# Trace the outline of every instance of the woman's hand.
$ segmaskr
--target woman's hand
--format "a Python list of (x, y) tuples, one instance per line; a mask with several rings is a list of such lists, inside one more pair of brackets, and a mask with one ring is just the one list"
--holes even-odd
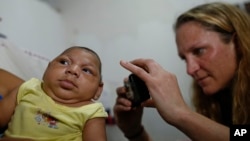
[(126, 135), (124, 136), (130, 137), (136, 134), (140, 131), (142, 127), (141, 122), (142, 118), (143, 108), (141, 107), (131, 108), (132, 104), (126, 97), (126, 88), (124, 87), (120, 87), (116, 89), (117, 93), (117, 97), (116, 102), (113, 109), (116, 122), (118, 126), (123, 132)]
[[(151, 59), (137, 59), (130, 62), (126, 62), (122, 61), (120, 63), (124, 68), (130, 71), (139, 77), (144, 81), (148, 88), (151, 96), (151, 99), (143, 103), (143, 106), (154, 107), (156, 107), (160, 115), (161, 115), (164, 120), (171, 124), (174, 124), (179, 115), (178, 113), (183, 110), (188, 110), (188, 107), (184, 101), (184, 100), (181, 94), (177, 79), (175, 75), (163, 69), (158, 63)], [(123, 106), (124, 106), (124, 103), (129, 103), (124, 101)], [(127, 109), (125, 107), (121, 107), (122, 108)]]

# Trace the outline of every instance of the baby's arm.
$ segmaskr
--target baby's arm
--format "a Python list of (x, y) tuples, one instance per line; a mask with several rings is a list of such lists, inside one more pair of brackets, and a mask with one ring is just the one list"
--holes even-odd
[(83, 140), (86, 141), (107, 141), (106, 131), (105, 122), (105, 118), (101, 118), (101, 117), (99, 118), (94, 118), (87, 121), (83, 130)]
[(0, 128), (2, 128), (6, 126), (10, 120), (12, 115), (13, 115), (16, 105), (17, 98), (17, 94), (18, 88), (16, 88), (14, 89), (1, 100), (0, 101)]

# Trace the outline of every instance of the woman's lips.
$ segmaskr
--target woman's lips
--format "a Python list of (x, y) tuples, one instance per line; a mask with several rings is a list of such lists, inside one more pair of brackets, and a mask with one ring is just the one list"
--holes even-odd
[(206, 85), (205, 84), (205, 82), (208, 77), (204, 77), (197, 80), (197, 81), (200, 86)]

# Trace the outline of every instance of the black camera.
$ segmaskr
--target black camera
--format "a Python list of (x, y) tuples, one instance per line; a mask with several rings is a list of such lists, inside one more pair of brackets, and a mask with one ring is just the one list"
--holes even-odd
[(150, 98), (149, 92), (147, 87), (144, 82), (145, 81), (142, 81), (139, 77), (134, 74), (130, 74), (128, 78), (128, 82), (125, 82), (125, 86), (127, 90), (126, 96), (132, 103), (132, 107), (136, 107), (140, 105), (141, 103), (142, 102)]

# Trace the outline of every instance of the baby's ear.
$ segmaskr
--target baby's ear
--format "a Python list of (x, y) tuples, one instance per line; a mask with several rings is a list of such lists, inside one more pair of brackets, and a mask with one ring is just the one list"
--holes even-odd
[(98, 100), (101, 95), (101, 91), (100, 93), (98, 92), (94, 95), (93, 100)]
[(95, 101), (99, 99), (100, 96), (95, 95), (93, 98), (94, 101), (95, 99)]
[(103, 90), (103, 85), (104, 85), (102, 81), (99, 85), (98, 89), (96, 93), (93, 98), (94, 100), (98, 100), (101, 95), (101, 94)]

